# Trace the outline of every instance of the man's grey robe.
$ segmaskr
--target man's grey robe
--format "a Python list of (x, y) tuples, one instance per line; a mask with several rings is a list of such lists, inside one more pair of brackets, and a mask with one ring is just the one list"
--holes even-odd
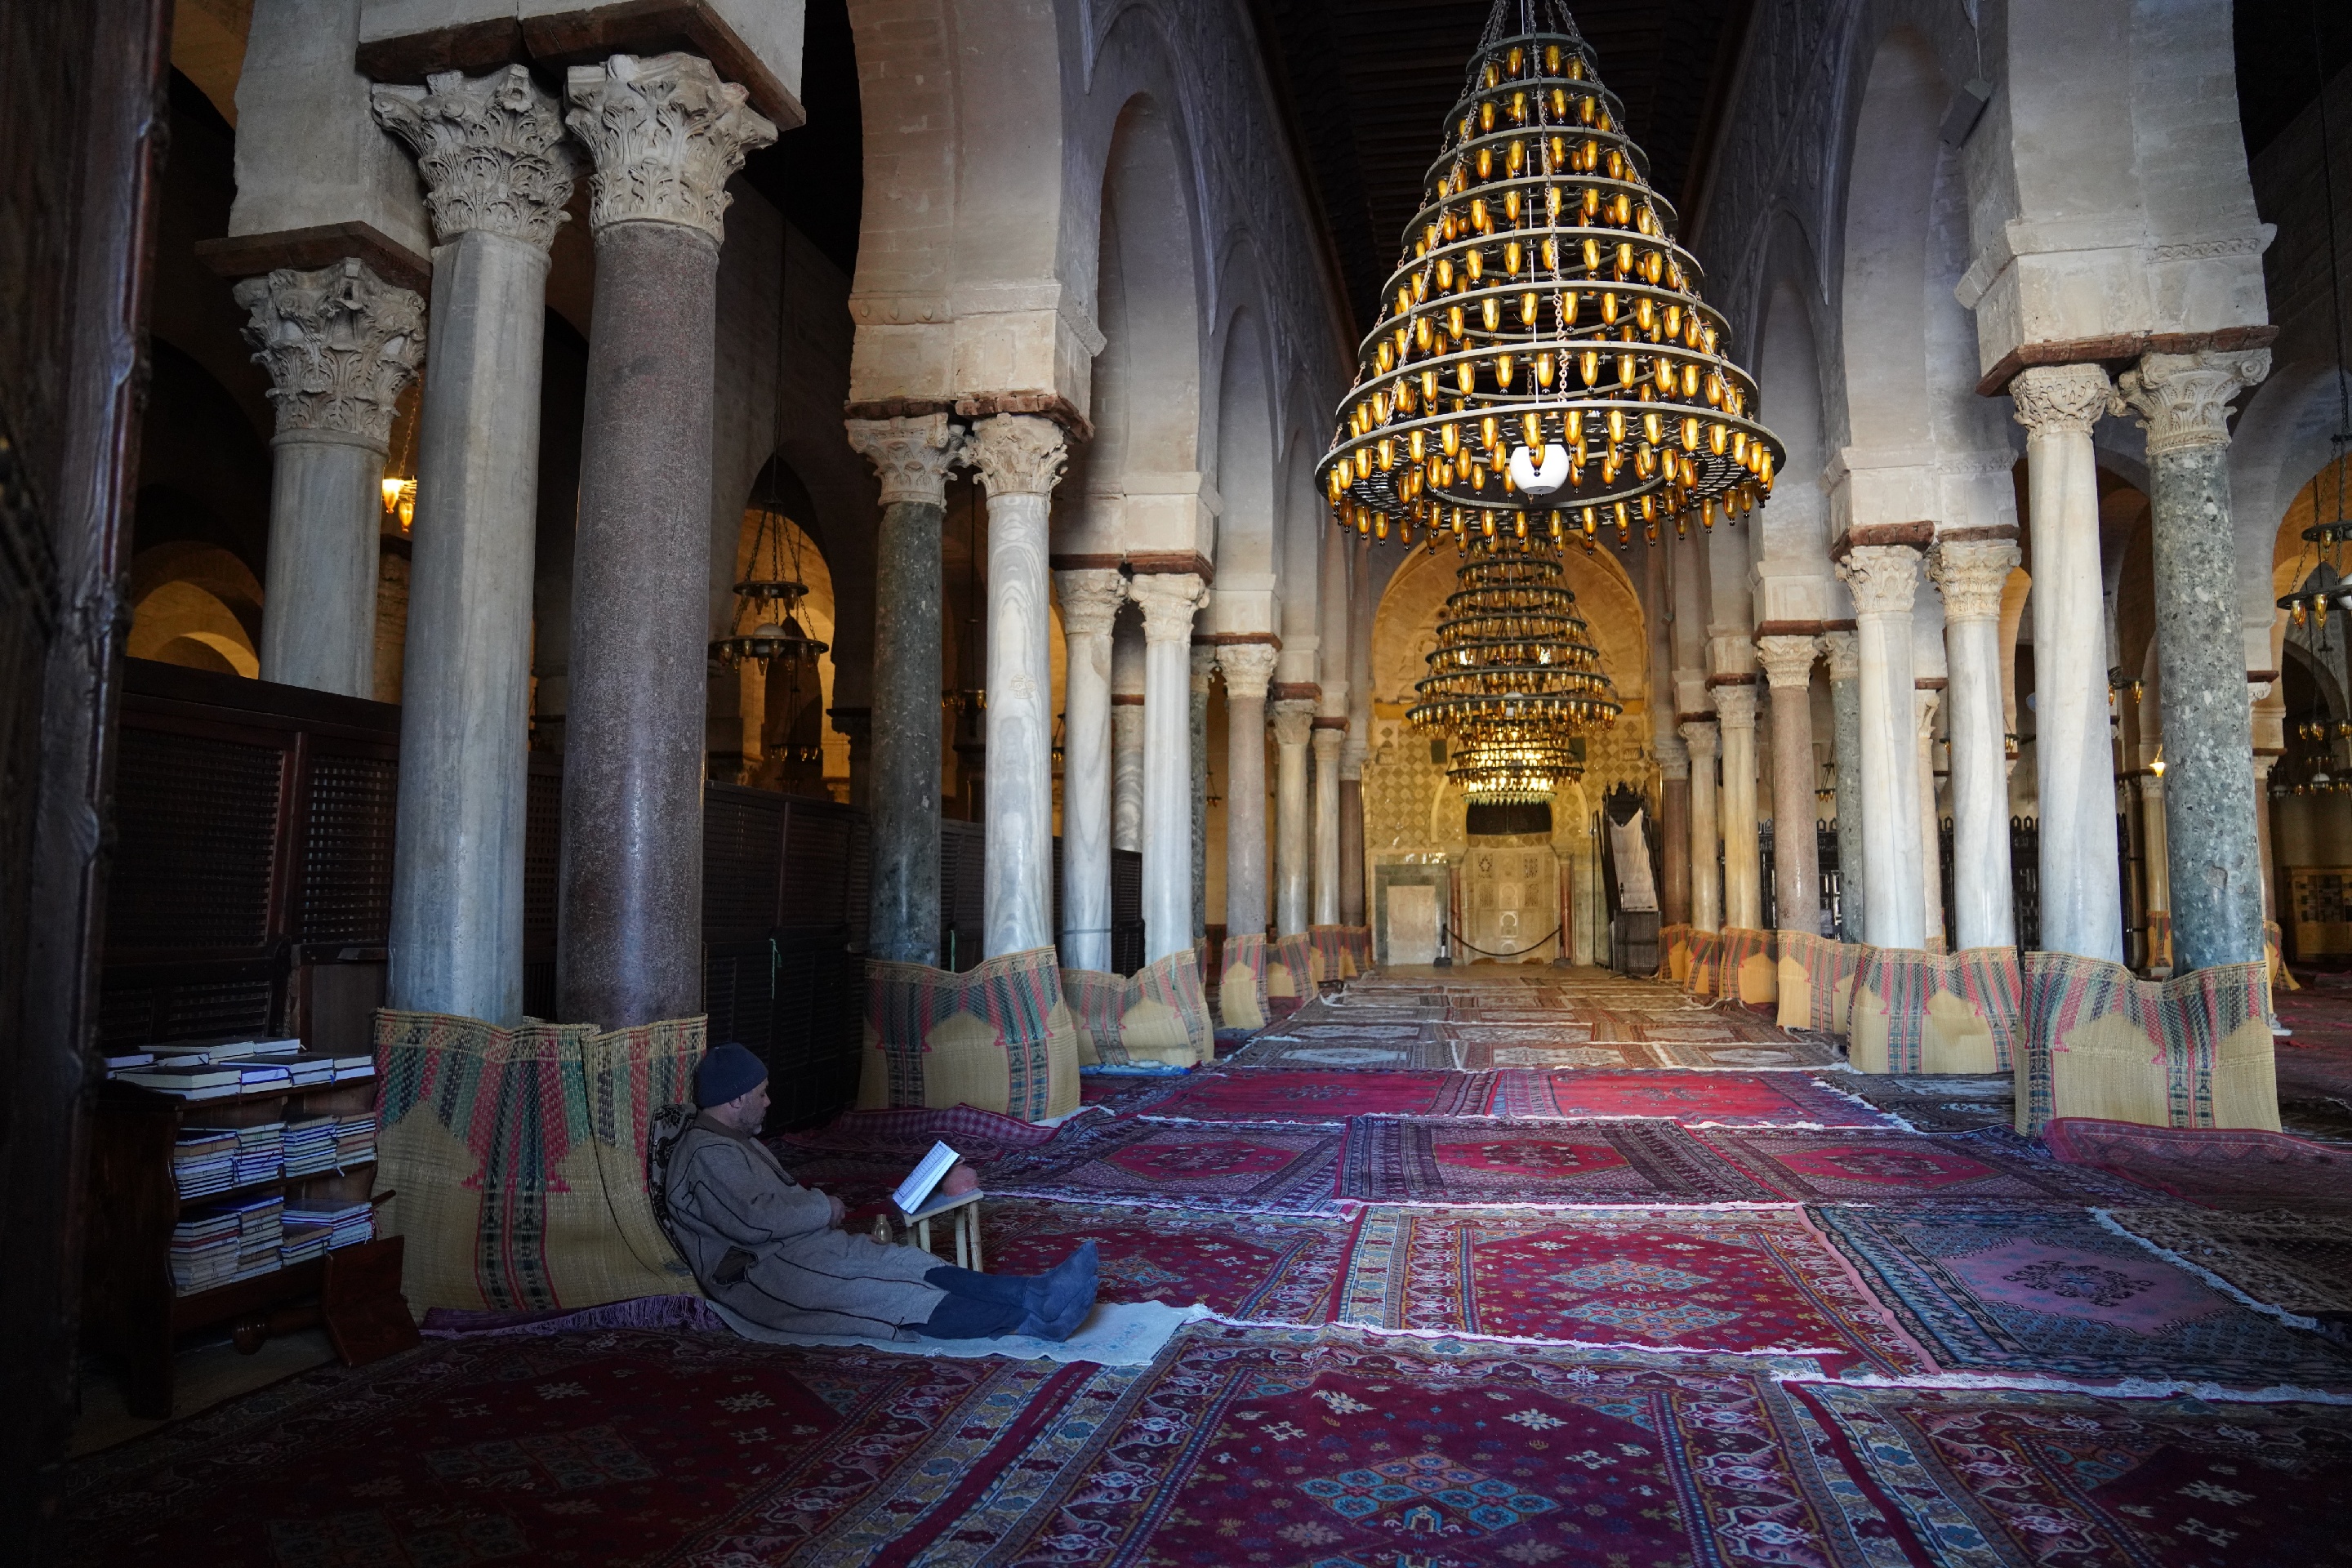
[(735, 1312), (770, 1328), (794, 1332), (913, 1337), (946, 1293), (922, 1280), (941, 1260), (912, 1247), (884, 1244), (833, 1226), (829, 1197), (793, 1181), (764, 1145), (718, 1122), (705, 1113), (681, 1136), (669, 1163), (667, 1188), (668, 1215), (698, 1281), (710, 1297)]

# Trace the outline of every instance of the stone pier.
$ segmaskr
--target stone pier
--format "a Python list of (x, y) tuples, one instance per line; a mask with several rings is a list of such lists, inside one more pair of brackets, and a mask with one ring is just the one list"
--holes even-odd
[(1817, 639), (1809, 636), (1770, 635), (1758, 637), (1757, 649), (1770, 695), (1775, 836), (1775, 901), (1777, 928), (1817, 934), (1820, 928), (1820, 886), (1815, 830), (1816, 812), (1811, 675), (1818, 652)]
[(1724, 924), (1738, 929), (1758, 929), (1762, 923), (1759, 838), (1758, 816), (1756, 733), (1757, 700), (1753, 684), (1727, 683), (1716, 686), (1713, 692), (1720, 733), (1722, 778), (1719, 805), (1724, 858)]
[(1127, 597), (1126, 581), (1116, 569), (1078, 569), (1054, 574), (1066, 638), (1066, 668), (1061, 962), (1065, 967), (1101, 972), (1110, 971), (1110, 669), (1112, 630), (1118, 608)]
[(1308, 750), (1317, 704), (1313, 697), (1284, 695), (1272, 703), (1272, 724), (1277, 745), (1276, 759), (1275, 874), (1275, 911), (1277, 936), (1305, 933), (1309, 924), (1312, 836), (1309, 810)]
[(1265, 932), (1268, 922), (1265, 756), (1265, 696), (1279, 655), (1272, 644), (1256, 642), (1222, 646), (1218, 658), (1226, 689), (1228, 755), (1225, 785), (1225, 924), (1228, 936)]
[(1679, 728), (1689, 760), (1689, 800), (1690, 924), (1697, 931), (1717, 931), (1722, 925), (1722, 884), (1718, 857), (1717, 759), (1718, 742), (1716, 722), (1710, 718), (1686, 718)]
[(2015, 944), (1999, 626), (2002, 591), (2021, 555), (2016, 545), (2005, 536), (1941, 540), (1928, 556), (1928, 571), (1944, 598), (1948, 680), (1946, 714), (1954, 830), (1954, 950)]
[(1874, 947), (1921, 949), (1925, 944), (1924, 900), (1917, 794), (1911, 611), (1918, 576), (1920, 552), (1906, 544), (1873, 544), (1853, 547), (1836, 567), (1852, 592), (1856, 610), (1858, 752), (1863, 860), (1870, 890), (1863, 939)]

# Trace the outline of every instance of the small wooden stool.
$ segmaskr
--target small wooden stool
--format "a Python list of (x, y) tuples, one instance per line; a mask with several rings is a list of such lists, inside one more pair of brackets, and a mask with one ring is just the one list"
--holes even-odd
[(983, 1271), (979, 1205), (983, 1194), (977, 1190), (961, 1194), (937, 1196), (915, 1211), (904, 1213), (903, 1218), (914, 1229), (915, 1246), (927, 1252), (931, 1249), (930, 1221), (944, 1215), (953, 1215), (956, 1266), (977, 1272)]

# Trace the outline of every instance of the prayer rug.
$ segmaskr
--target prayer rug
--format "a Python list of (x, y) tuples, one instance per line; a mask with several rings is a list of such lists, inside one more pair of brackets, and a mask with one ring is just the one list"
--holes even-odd
[(1666, 1066), (1710, 1070), (1781, 1070), (1828, 1067), (1840, 1064), (1843, 1058), (1833, 1044), (1828, 1041), (1788, 1038), (1776, 1043), (1725, 1044), (1654, 1041), (1650, 1047)]
[(1777, 1194), (1743, 1173), (1672, 1121), (1421, 1120), (1366, 1116), (1349, 1122), (1341, 1162), (1340, 1195), (1366, 1201), (1414, 1203), (1649, 1204), (1663, 1202), (1774, 1202)]
[(965, 1529), (988, 1496), (1059, 1476), (1055, 1456), (1085, 1435), (1060, 1430), (1075, 1398), (1127, 1386), (1139, 1371), (1002, 1360), (963, 1360), (757, 1345), (728, 1334), (611, 1331), (554, 1337), (492, 1335), (437, 1342), (362, 1368), (323, 1367), (71, 1465), (65, 1473), (67, 1532), (77, 1563), (116, 1568), (184, 1568), (185, 1563), (466, 1564), (490, 1560), (598, 1565), (667, 1561), (865, 1562), (857, 1539), (929, 1538), (952, 1523)]
[(2088, 1118), (2183, 1128), (2277, 1128), (2273, 1037), (2268, 1020), (2270, 988), (2260, 963), (2219, 965), (2158, 983), (2143, 982), (2117, 964), (2074, 954), (2038, 951), (2024, 957), (2025, 1021), (2019, 1067), (2020, 1132), (2039, 1133), (2053, 1118)]
[(1647, 1068), (1656, 1064), (1655, 1053), (1638, 1042), (1580, 1043), (1581, 1030), (1479, 1024), (1445, 1026), (1444, 1032), (1466, 1069), (1611, 1068)]
[(1187, 1123), (1124, 1119), (1105, 1122), (1067, 1126), (1054, 1142), (1008, 1160), (986, 1179), (991, 1194), (1079, 1201), (1114, 1200), (1238, 1212), (1298, 1213), (1321, 1211), (1332, 1202), (1341, 1132), (1326, 1128), (1273, 1123)]
[(2315, 1321), (2339, 1337), (2352, 1322), (2352, 1221), (2292, 1213), (2218, 1214), (2187, 1208), (2166, 1207), (2104, 1210), (2104, 1217), (2151, 1245), (2217, 1278), (2255, 1302)]
[(1802, 1126), (1889, 1128), (1895, 1124), (1879, 1112), (1802, 1074), (1595, 1070), (1561, 1072), (1507, 1072), (1501, 1074), (1491, 1109), (1498, 1116), (1557, 1117), (1664, 1116), (1690, 1126)]
[(1459, 1065), (1454, 1048), (1417, 1026), (1409, 1026), (1411, 1033), (1368, 1037), (1345, 1032), (1311, 1037), (1281, 1026), (1259, 1035), (1223, 1065), (1231, 1067), (1323, 1070), (1419, 1071), (1453, 1069)]
[(2352, 1489), (2352, 1408), (2318, 1403), (2214, 1403), (2187, 1398), (2139, 1399), (2054, 1390), (1892, 1388), (1799, 1384), (1788, 1392), (1818, 1411), (1882, 1505), (1900, 1513), (1931, 1561), (1947, 1568), (2307, 1568), (2347, 1561), (2343, 1500)]
[(1986, 1127), (2012, 1125), (2014, 1118), (2014, 1086), (2011, 1075), (1925, 1075), (1895, 1077), (1860, 1072), (1839, 1075), (1836, 1087), (1866, 1100), (1923, 1131), (1966, 1131)]
[(1698, 1211), (1675, 1208), (1550, 1213), (1523, 1209), (1370, 1208), (1363, 1215), (1340, 1299), (1339, 1321), (1391, 1330), (1454, 1331), (1505, 1337), (1711, 1352), (1802, 1353), (1839, 1372), (1853, 1363), (1889, 1376), (1928, 1372), (1929, 1362), (1864, 1289), (1858, 1276), (1797, 1206), (1770, 1209)]
[(2319, 1337), (2246, 1307), (2084, 1213), (1981, 1209), (1936, 1213), (1837, 1206), (1817, 1211), (1822, 1229), (1858, 1265), (1872, 1293), (1896, 1310), (1907, 1329), (1946, 1371), (2042, 1373), (2101, 1381), (2134, 1377), (2209, 1380), (2240, 1385), (2300, 1384), (2352, 1386), (2352, 1357)]
[(2282, 1130), (2290, 1135), (2311, 1141), (2341, 1143), (2352, 1142), (2352, 1105), (2334, 1097), (2282, 1097), (2280, 1103)]
[(1715, 1151), (1784, 1198), (1814, 1203), (1980, 1204), (1990, 1201), (2076, 1205), (2131, 1200), (2137, 1190), (2116, 1177), (2042, 1158), (2001, 1128), (1970, 1134), (1916, 1134), (1895, 1131), (1810, 1131), (1719, 1130), (1700, 1134)]
[(1113, 1115), (1126, 1115), (1138, 1103), (1165, 1091), (1168, 1084), (1157, 1074), (1102, 1074), (1081, 1070), (1081, 1094), (1083, 1106), (1097, 1108)]
[(2311, 1026), (2299, 1020), (2294, 1023), (2294, 1037), (2274, 1039), (2274, 1068), (2280, 1092), (2344, 1098), (2352, 1097), (2352, 1047), (2303, 1037)]
[(2226, 1209), (2294, 1209), (2316, 1213), (2352, 1214), (2352, 1150), (2256, 1130), (2160, 1128), (2089, 1119), (2058, 1119), (2044, 1127), (2044, 1140), (2059, 1160), (2122, 1178), (2142, 1190), (2168, 1194), (2208, 1207)]
[(1908, 1562), (1890, 1521), (1818, 1446), (1825, 1436), (1772, 1381), (1803, 1360), (1563, 1351), (1198, 1324), (1181, 1332), (1158, 1363), (1105, 1411), (1082, 1459), (993, 1561), (1072, 1568), (1129, 1568), (1135, 1564), (1430, 1565), (1778, 1563), (1897, 1568)]
[(1339, 1123), (1354, 1115), (1377, 1113), (1436, 1116), (1485, 1114), (1498, 1075), (1493, 1073), (1298, 1071), (1198, 1072), (1163, 1089), (1157, 1096), (1129, 1108), (1126, 1113), (1160, 1119), (1212, 1122), (1244, 1121)]
[(1341, 1217), (1204, 1213), (992, 1198), (982, 1205), (983, 1259), (992, 1273), (1040, 1273), (1061, 1262), (1080, 1242), (1094, 1239), (1099, 1249), (1101, 1300), (1111, 1302), (1202, 1303), (1222, 1316), (1269, 1322), (1312, 1324), (1327, 1321), (1349, 1248), (1352, 1222)]

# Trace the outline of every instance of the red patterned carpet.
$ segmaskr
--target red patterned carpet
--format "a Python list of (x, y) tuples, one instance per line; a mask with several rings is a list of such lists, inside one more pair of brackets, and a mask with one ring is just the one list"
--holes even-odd
[[(1181, 1076), (1088, 1075), (1083, 1111), (1053, 1128), (965, 1110), (855, 1113), (771, 1142), (798, 1177), (875, 1211), (914, 1159), (944, 1138), (981, 1169), (987, 1267), (1030, 1273), (1095, 1240), (1106, 1300), (1207, 1307), (1144, 1365), (1116, 1367), (755, 1345), (718, 1331), (694, 1299), (577, 1315), (521, 1336), (444, 1339), (363, 1369), (324, 1368), (74, 1464), (67, 1479), (74, 1562), (91, 1564), (430, 1565), (1129, 1568), (2291, 1568), (2352, 1562), (2341, 1505), (2352, 1481), (2352, 1187), (2345, 1146), (2290, 1137), (2056, 1123), (2047, 1145), (2014, 1135), (2008, 1079), (1874, 1078), (1845, 1071), (1833, 1047), (1648, 981), (1496, 967), (1366, 977), (1261, 1032), (1229, 1062)], [(2352, 997), (2282, 996), (2297, 1035), (2279, 1070), (2316, 1105), (2352, 1089)]]

